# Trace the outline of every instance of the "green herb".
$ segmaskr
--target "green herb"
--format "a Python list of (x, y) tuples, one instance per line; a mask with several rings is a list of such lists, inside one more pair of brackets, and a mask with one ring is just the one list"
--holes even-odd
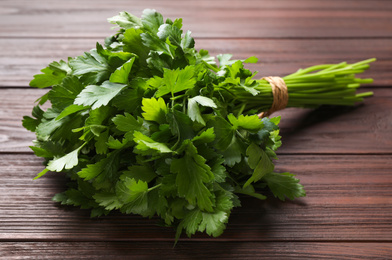
[[(204, 50), (197, 51), (194, 47), (194, 41), (189, 32), (183, 33), (181, 19), (164, 21), (162, 15), (153, 10), (145, 10), (141, 19), (123, 11), (108, 21), (120, 27), (118, 32), (105, 40), (104, 46), (98, 43), (95, 48), (81, 56), (58, 62), (53, 62), (31, 81), (31, 86), (41, 88), (52, 86), (48, 93), (41, 97), (32, 112), (32, 117), (24, 117), (23, 126), (36, 134), (37, 138), (31, 148), (37, 156), (45, 158), (46, 169), (39, 173), (36, 179), (48, 172), (67, 172), (69, 189), (53, 198), (64, 205), (72, 205), (91, 210), (91, 217), (100, 216), (116, 209), (126, 214), (138, 214), (145, 217), (160, 216), (164, 225), (177, 227), (177, 240), (183, 231), (189, 236), (199, 231), (218, 237), (224, 230), (233, 208), (240, 206), (239, 195), (251, 196), (264, 200), (269, 193), (282, 200), (305, 196), (305, 191), (293, 174), (274, 172), (275, 151), (281, 146), (278, 124), (281, 118), (260, 118), (255, 114), (269, 109), (273, 101), (271, 86), (264, 80), (254, 79), (256, 73), (251, 72), (244, 67), (244, 63), (257, 62), (254, 57), (244, 60), (231, 60), (231, 54), (218, 55), (219, 64)], [(354, 74), (363, 72), (372, 60), (368, 60), (353, 64), (342, 64), (321, 65), (301, 70), (284, 78), (289, 92), (288, 107), (316, 107), (322, 104), (351, 105), (372, 93), (356, 94), (356, 90), (361, 83), (370, 83), (371, 79), (357, 79)], [(45, 111), (40, 107), (48, 100), (52, 106)]]

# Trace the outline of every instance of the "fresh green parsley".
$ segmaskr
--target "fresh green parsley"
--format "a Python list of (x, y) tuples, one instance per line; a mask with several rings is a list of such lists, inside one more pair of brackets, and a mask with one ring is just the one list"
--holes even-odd
[[(164, 224), (176, 228), (176, 239), (184, 232), (190, 236), (200, 231), (216, 237), (223, 233), (233, 208), (240, 206), (240, 195), (252, 196), (262, 200), (270, 193), (281, 200), (292, 199), (305, 196), (305, 189), (292, 174), (275, 172), (274, 161), (277, 157), (275, 152), (281, 145), (278, 126), (280, 118), (259, 118), (256, 113), (268, 110), (272, 103), (271, 87), (265, 80), (255, 79), (255, 73), (246, 69), (243, 64), (258, 62), (254, 56), (244, 60), (232, 60), (232, 54), (217, 55), (218, 62), (204, 50), (197, 51), (194, 47), (195, 42), (190, 33), (182, 31), (182, 19), (164, 20), (161, 14), (153, 10), (145, 10), (141, 18), (123, 11), (108, 21), (118, 26), (118, 32), (105, 40), (104, 45), (98, 43), (94, 49), (68, 61), (53, 62), (31, 81), (30, 86), (41, 88), (52, 87), (49, 92), (39, 99), (30, 116), (24, 116), (23, 126), (37, 135), (31, 148), (36, 155), (44, 158), (46, 167), (36, 178), (40, 177), (49, 172), (68, 172), (69, 189), (55, 196), (54, 200), (66, 205), (72, 205), (91, 210), (91, 217), (105, 215), (115, 209), (127, 214), (138, 214), (146, 217), (159, 216)], [(341, 105), (351, 105), (372, 93), (355, 94), (360, 83), (370, 83), (371, 79), (358, 79), (353, 75), (367, 69), (373, 59), (353, 64), (344, 63), (328, 65), (320, 65), (298, 71), (283, 78), (289, 90), (288, 106), (301, 107), (316, 107), (322, 104)], [(46, 102), (51, 102), (51, 107), (45, 111), (40, 107)]]

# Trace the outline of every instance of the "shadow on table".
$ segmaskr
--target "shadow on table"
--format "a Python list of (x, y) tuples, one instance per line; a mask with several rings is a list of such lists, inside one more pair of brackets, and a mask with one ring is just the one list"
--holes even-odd
[[(174, 248), (175, 231), (171, 228), (158, 226), (158, 218), (149, 219), (134, 215), (127, 215), (117, 212), (98, 218), (89, 218), (89, 210), (82, 210), (76, 207), (64, 206), (55, 203), (54, 207), (57, 215), (51, 233), (56, 235), (56, 240), (65, 241), (95, 243), (99, 246), (105, 245), (105, 254), (109, 253), (114, 256), (124, 255), (150, 259), (154, 257), (190, 259), (199, 259), (211, 257), (220, 258), (238, 253), (243, 246), (248, 247), (249, 243), (262, 242), (266, 243), (258, 243), (258, 247), (268, 246), (268, 242), (285, 239), (285, 228), (291, 224), (287, 222), (287, 218), (292, 218), (294, 212), (306, 207), (305, 200), (300, 200), (282, 202), (274, 197), (263, 201), (245, 196), (241, 198), (242, 206), (234, 209), (231, 215), (225, 232), (217, 238), (213, 238), (203, 233), (198, 233), (189, 239), (184, 233)], [(61, 191), (64, 187), (64, 176), (49, 177), (50, 182)], [(94, 253), (94, 248), (89, 248), (94, 256), (100, 249)]]
[[(108, 251), (113, 253), (113, 255), (131, 256), (137, 259), (155, 259), (159, 258), (168, 259), (231, 259), (252, 256), (253, 249), (258, 252), (269, 251), (271, 243), (275, 243), (279, 241), (283, 242), (287, 241), (287, 230), (294, 228), (288, 226), (294, 222), (286, 219), (294, 218), (292, 212), (301, 210), (300, 208), (306, 207), (305, 200), (300, 200), (282, 202), (273, 198), (263, 201), (252, 198), (242, 198), (243, 206), (234, 210), (231, 217), (227, 228), (223, 235), (217, 238), (210, 237), (205, 234), (196, 234), (191, 239), (183, 235), (174, 248), (173, 240), (162, 239), (158, 237), (158, 230), (155, 230), (157, 237), (153, 238), (125, 239), (121, 241), (106, 241), (105, 245)], [(163, 228), (160, 232), (164, 232)]]
[(331, 106), (325, 105), (315, 109), (288, 108), (287, 111), (284, 110), (272, 115), (272, 116), (281, 115), (282, 119), (280, 124), (281, 128), (281, 133), (287, 141), (291, 135), (295, 135), (303, 130), (307, 128), (313, 127), (324, 122), (326, 122), (333, 119), (353, 112), (364, 106), (363, 104), (359, 104), (355, 106)]

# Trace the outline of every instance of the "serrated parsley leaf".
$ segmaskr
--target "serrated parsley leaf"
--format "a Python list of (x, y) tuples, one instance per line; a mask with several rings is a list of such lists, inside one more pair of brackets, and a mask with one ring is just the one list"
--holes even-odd
[[(177, 24), (169, 24), (165, 23), (167, 24), (163, 24), (159, 27), (157, 35), (161, 41), (165, 42), (168, 38), (170, 42), (171, 43), (177, 46), (180, 46), (181, 42), (181, 37), (182, 31), (180, 30), (181, 26), (181, 23), (179, 27), (178, 28)], [(179, 22), (181, 20), (175, 20)]]
[(154, 51), (159, 55), (163, 54), (167, 55), (171, 58), (174, 59), (175, 52), (176, 48), (176, 46), (172, 45), (169, 40), (166, 40), (166, 42), (161, 41), (158, 37), (147, 33), (143, 33), (140, 35), (143, 43), (143, 45), (147, 46), (150, 49)]
[(22, 125), (28, 130), (34, 132), (39, 124), (40, 124), (43, 117), (44, 112), (38, 105), (34, 107), (32, 111), (32, 115), (34, 118), (28, 116), (24, 116), (23, 118)]
[(213, 212), (204, 212), (201, 210), (196, 208), (188, 212), (178, 226), (176, 234), (176, 242), (184, 228), (189, 237), (197, 232), (206, 232), (208, 235), (216, 237), (222, 234), (225, 228), (229, 218), (230, 212), (234, 206), (233, 203), (233, 193), (226, 191), (224, 192), (219, 192), (216, 201), (217, 206)]
[(237, 128), (241, 128), (255, 133), (259, 131), (263, 126), (263, 122), (261, 121), (257, 115), (246, 116), (242, 115), (241, 115), (237, 118), (232, 114), (228, 114), (228, 118), (231, 124), (237, 129)]
[(24, 116), (23, 119), (22, 123), (23, 127), (30, 131), (35, 132), (35, 131), (37, 127), (40, 123), (40, 120), (38, 120), (28, 116)]
[(163, 18), (163, 16), (159, 13), (155, 11), (157, 10), (151, 9), (145, 9), (143, 12), (141, 20), (142, 24), (144, 29), (152, 34), (156, 34), (157, 33), (160, 26), (164, 23)]
[(157, 142), (147, 136), (142, 134), (141, 132), (135, 131), (134, 131), (133, 135), (134, 137), (133, 141), (134, 140), (137, 144), (135, 148), (144, 153), (142, 154), (155, 154), (156, 152), (163, 153), (170, 153), (173, 151), (169, 148), (168, 148), (166, 144)]
[(59, 158), (53, 158), (55, 159), (49, 161), (47, 167), (48, 170), (53, 171), (60, 172), (64, 169), (70, 169), (77, 165), (78, 163), (78, 154), (80, 150), (85, 144), (84, 144), (79, 147), (71, 152)]
[(115, 83), (129, 84), (129, 75), (131, 71), (133, 64), (135, 60), (135, 57), (133, 57), (122, 65), (122, 66), (116, 69), (111, 75), (109, 81)]
[(124, 48), (123, 46), (124, 51), (132, 53), (138, 56), (139, 58), (138, 60), (141, 66), (146, 64), (146, 60), (150, 51), (149, 47), (144, 46), (142, 40), (141, 35), (144, 31), (140, 29), (130, 28), (132, 29), (127, 29), (124, 34), (124, 40), (123, 38)]
[(209, 143), (214, 141), (215, 139), (214, 129), (212, 128), (208, 128), (208, 129), (204, 131), (197, 136), (195, 136), (192, 140), (193, 143)]
[(279, 129), (279, 127), (270, 119), (266, 117), (261, 120), (263, 123), (263, 128), (258, 131), (257, 133), (257, 137), (260, 141), (260, 143), (266, 143), (269, 138), (271, 132)]
[(225, 161), (225, 159), (224, 158), (219, 156), (219, 157), (214, 158), (214, 159), (209, 161), (209, 165), (211, 165), (211, 171), (213, 172), (215, 181), (218, 183), (220, 183), (224, 182), (227, 176), (226, 166), (225, 168), (223, 164)]
[(142, 103), (142, 110), (145, 112), (141, 115), (146, 119), (144, 120), (154, 121), (158, 123), (162, 124), (166, 122), (166, 114), (168, 111), (167, 107), (163, 98), (156, 99), (154, 98), (146, 99), (148, 98), (143, 98)]
[(126, 146), (129, 140), (128, 140), (125, 138), (121, 141), (117, 139), (116, 140), (113, 136), (109, 136), (108, 139), (107, 144), (108, 148), (113, 149), (120, 149)]
[(253, 182), (256, 182), (262, 178), (268, 173), (272, 173), (274, 169), (274, 165), (264, 150), (260, 147), (254, 143), (251, 143), (248, 148), (246, 152), (246, 154), (248, 157), (248, 163), (250, 168), (254, 170), (253, 174), (252, 175), (244, 185), (244, 188)]
[(120, 209), (123, 205), (123, 203), (119, 201), (119, 199), (115, 193), (105, 192), (99, 192), (101, 193), (96, 193), (93, 197), (98, 204), (103, 207), (107, 210)]
[(107, 105), (119, 92), (128, 85), (113, 83), (108, 81), (104, 81), (101, 86), (95, 85), (90, 85), (85, 88), (75, 99), (74, 103), (78, 105), (90, 106), (94, 109)]
[(195, 209), (187, 213), (180, 223), (177, 228), (176, 237), (176, 241), (178, 240), (183, 230), (184, 229), (189, 238), (191, 235), (195, 234), (202, 220), (202, 213), (199, 209)]
[(234, 135), (233, 135), (230, 143), (224, 150), (220, 151), (224, 158), (225, 159), (224, 164), (230, 167), (232, 167), (237, 163), (241, 162), (242, 158), (242, 156), (244, 153), (244, 145), (242, 141)]
[(188, 102), (188, 116), (194, 121), (196, 121), (204, 125), (206, 124), (205, 121), (201, 115), (200, 110), (198, 104), (199, 104), (206, 107), (217, 108), (217, 107), (213, 100), (209, 98), (202, 96), (196, 96), (194, 97), (189, 99)]
[(111, 69), (106, 59), (98, 54), (97, 50), (92, 49), (89, 53), (85, 52), (84, 56), (80, 56), (70, 61), (70, 65), (73, 71), (73, 75), (82, 77), (82, 80), (87, 84), (94, 84), (99, 83), (103, 81), (108, 78), (111, 73)]
[(194, 77), (195, 70), (194, 66), (188, 66), (183, 69), (178, 69), (174, 70), (164, 69), (163, 81), (163, 85), (157, 90), (156, 97), (160, 97), (166, 94), (170, 93), (174, 94), (181, 91), (189, 89), (194, 87), (196, 80)]
[(57, 116), (60, 115), (58, 111), (51, 108), (48, 109), (48, 110), (44, 112), (43, 116), (42, 116), (40, 124), (36, 127), (35, 132), (36, 130), (37, 138), (40, 140), (47, 140), (54, 131), (60, 127), (66, 122), (65, 118), (58, 120), (56, 120)]
[(71, 72), (71, 70), (68, 65), (65, 61), (61, 60), (60, 62), (53, 62), (47, 67), (40, 71), (44, 73), (35, 75), (33, 80), (29, 83), (31, 87), (43, 88), (59, 84), (67, 74)]
[(86, 180), (90, 180), (95, 178), (99, 182), (110, 182), (117, 173), (120, 161), (119, 160), (119, 151), (121, 150), (116, 150), (116, 151), (109, 153), (106, 158), (104, 158), (93, 164), (88, 164), (87, 166), (77, 173), (80, 177)]
[(129, 140), (133, 140), (133, 133), (134, 131), (138, 131), (145, 132), (146, 129), (143, 128), (143, 119), (139, 117), (140, 118), (136, 119), (131, 115), (129, 113), (125, 113), (125, 116), (121, 115), (118, 115), (112, 119), (118, 130), (125, 132), (125, 133), (124, 137)]
[(177, 173), (176, 184), (178, 188), (178, 192), (180, 196), (184, 196), (192, 205), (197, 205), (202, 210), (213, 211), (212, 195), (210, 191), (206, 186), (206, 184), (214, 179), (214, 176), (209, 166), (205, 164), (206, 160), (198, 154), (195, 146), (191, 143), (189, 143), (186, 148), (184, 156), (178, 159), (173, 159), (171, 165), (171, 172)]
[(51, 199), (54, 201), (59, 202), (63, 205), (68, 205), (79, 206), (83, 209), (90, 209), (96, 206), (97, 206), (94, 200), (91, 198), (85, 195), (83, 191), (76, 189), (72, 188), (62, 193), (58, 194), (57, 194)]
[(229, 65), (231, 65), (237, 61), (238, 60), (229, 60), (231, 59), (233, 55), (231, 54), (220, 54), (216, 56), (219, 62), (219, 66), (222, 67)]
[(302, 197), (306, 195), (305, 191), (303, 187), (299, 182), (299, 180), (295, 178), (293, 174), (285, 172), (286, 173), (270, 173), (266, 174), (263, 178), (266, 182), (268, 186), (276, 197), (283, 201), (284, 201), (286, 197), (292, 200), (298, 197)]
[(216, 148), (222, 151), (226, 150), (228, 146), (232, 143), (234, 135), (235, 129), (232, 125), (223, 118), (219, 116), (217, 116), (213, 122), (212, 120), (212, 125), (214, 129), (214, 131), (216, 135)]
[(148, 186), (146, 182), (140, 180), (136, 181), (135, 179), (125, 178), (124, 180), (117, 183), (116, 188), (116, 194), (119, 199), (123, 204), (121, 211), (128, 214), (132, 213), (135, 214), (139, 214), (143, 216), (149, 215), (148, 206)]
[(131, 114), (125, 112), (125, 116), (121, 115), (116, 115), (116, 117), (112, 118), (112, 120), (115, 124), (118, 130), (125, 132), (140, 130), (141, 127), (143, 123), (143, 121), (140, 117), (137, 121)]
[(208, 235), (215, 237), (216, 237), (222, 234), (225, 228), (225, 224), (228, 220), (228, 216), (226, 212), (222, 211), (220, 211), (213, 213), (209, 213), (203, 212), (202, 215), (202, 220), (199, 226), (198, 231), (203, 232), (205, 231)]
[(78, 79), (77, 77), (73, 76), (68, 76), (62, 80), (61, 84), (55, 85), (48, 93), (48, 97), (52, 104), (52, 108), (56, 108), (61, 110), (73, 104), (74, 100), (78, 94), (82, 91), (84, 87)]
[(127, 12), (120, 12), (119, 15), (113, 17), (108, 19), (109, 22), (113, 24), (116, 24), (125, 29), (135, 28), (139, 28), (142, 26), (141, 19)]

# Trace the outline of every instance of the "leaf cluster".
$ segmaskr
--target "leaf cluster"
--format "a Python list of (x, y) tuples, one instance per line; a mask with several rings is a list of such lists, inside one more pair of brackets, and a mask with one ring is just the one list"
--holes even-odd
[[(66, 205), (72, 205), (91, 210), (91, 216), (102, 216), (115, 209), (127, 214), (138, 214), (145, 217), (159, 216), (163, 224), (177, 228), (177, 239), (183, 231), (189, 236), (197, 232), (204, 232), (212, 236), (219, 236), (224, 231), (232, 209), (240, 205), (239, 193), (263, 199), (270, 193), (282, 200), (305, 196), (303, 188), (292, 174), (274, 172), (275, 151), (281, 144), (278, 125), (280, 118), (260, 119), (251, 111), (244, 111), (245, 103), (239, 105), (231, 90), (241, 88), (248, 93), (257, 94), (257, 81), (253, 80), (254, 73), (244, 68), (244, 63), (257, 61), (254, 57), (244, 60), (231, 60), (231, 54), (218, 55), (218, 62), (204, 50), (197, 51), (194, 46), (195, 42), (190, 32), (182, 32), (182, 19), (166, 20), (156, 10), (145, 10), (140, 18), (124, 12), (108, 20), (119, 27), (116, 34), (106, 39), (104, 45), (97, 43), (96, 48), (67, 61), (53, 62), (31, 81), (31, 86), (41, 88), (52, 86), (48, 93), (41, 97), (32, 112), (32, 116), (24, 116), (23, 126), (37, 135), (31, 148), (36, 155), (44, 158), (46, 167), (36, 178), (48, 172), (66, 172), (69, 179), (69, 189), (55, 196), (54, 200)], [(51, 107), (44, 111), (41, 105), (50, 101)]]

